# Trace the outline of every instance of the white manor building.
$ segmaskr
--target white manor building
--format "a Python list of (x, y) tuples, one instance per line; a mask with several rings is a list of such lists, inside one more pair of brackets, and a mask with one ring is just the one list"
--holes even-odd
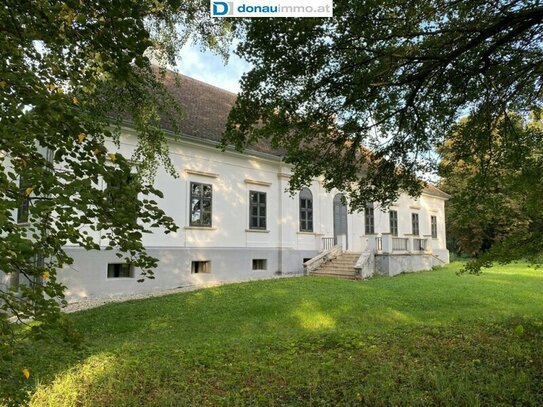
[[(182, 77), (180, 86), (173, 86), (175, 74), (167, 72), (166, 82), (184, 110), (185, 118), (181, 124), (182, 134), (171, 134), (169, 146), (171, 159), (180, 177), (174, 178), (161, 169), (156, 177), (155, 184), (165, 195), (159, 204), (180, 228), (176, 233), (164, 234), (160, 232), (144, 236), (144, 243), (149, 253), (160, 260), (153, 280), (137, 283), (139, 271), (120, 263), (113, 251), (87, 251), (78, 247), (67, 247), (67, 253), (74, 258), (74, 263), (59, 273), (59, 280), (67, 286), (67, 300), (72, 301), (88, 297), (104, 297), (187, 286), (255, 279), (281, 275), (302, 274), (313, 269), (344, 251), (353, 252), (358, 274), (364, 277), (377, 273), (394, 275), (400, 272), (426, 269), (450, 261), (446, 245), (444, 204), (449, 196), (430, 184), (416, 200), (403, 194), (395, 204), (384, 212), (376, 205), (361, 213), (351, 213), (343, 203), (339, 191), (326, 192), (318, 178), (292, 198), (286, 191), (291, 171), (278, 154), (263, 143), (244, 153), (230, 151), (222, 152), (217, 148), (230, 110), (236, 98), (234, 94), (187, 77)], [(129, 157), (137, 144), (137, 134), (127, 126), (123, 131), (119, 152)]]

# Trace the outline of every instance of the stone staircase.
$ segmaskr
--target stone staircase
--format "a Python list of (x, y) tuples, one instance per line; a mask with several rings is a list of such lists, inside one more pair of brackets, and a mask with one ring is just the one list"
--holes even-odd
[(355, 271), (354, 267), (361, 254), (352, 252), (345, 252), (335, 258), (324, 263), (317, 269), (309, 273), (311, 276), (327, 276), (348, 279), (361, 279), (360, 275)]

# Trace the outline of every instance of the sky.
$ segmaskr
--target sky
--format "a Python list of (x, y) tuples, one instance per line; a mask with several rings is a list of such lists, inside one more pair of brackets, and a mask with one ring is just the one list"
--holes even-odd
[(178, 63), (177, 68), (180, 73), (238, 94), (240, 88), (239, 81), (243, 73), (250, 69), (250, 64), (233, 53), (234, 44), (231, 51), (228, 62), (226, 65), (221, 57), (208, 51), (202, 51), (198, 46), (190, 45), (186, 45), (178, 58)]

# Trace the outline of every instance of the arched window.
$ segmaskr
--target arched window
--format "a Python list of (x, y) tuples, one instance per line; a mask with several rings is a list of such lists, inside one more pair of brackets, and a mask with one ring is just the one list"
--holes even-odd
[(313, 199), (311, 191), (307, 188), (303, 188), (299, 194), (300, 218), (300, 232), (313, 232)]

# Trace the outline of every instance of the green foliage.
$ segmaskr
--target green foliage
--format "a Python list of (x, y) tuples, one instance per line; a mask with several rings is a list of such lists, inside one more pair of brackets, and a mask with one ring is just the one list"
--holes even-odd
[[(65, 327), (59, 312), (64, 288), (57, 278), (57, 270), (69, 267), (72, 261), (62, 249), (68, 244), (88, 249), (113, 249), (122, 258), (140, 269), (143, 278), (151, 277), (158, 260), (148, 255), (142, 243), (142, 236), (159, 227), (167, 233), (176, 230), (176, 224), (158, 206), (154, 198), (163, 195), (152, 186), (152, 176), (161, 162), (173, 173), (168, 157), (165, 135), (157, 129), (160, 116), (175, 123), (180, 118), (179, 109), (160, 82), (160, 73), (151, 68), (149, 56), (154, 55), (164, 63), (174, 63), (175, 51), (190, 39), (223, 53), (229, 38), (229, 23), (208, 17), (208, 3), (200, 0), (181, 2), (176, 0), (124, 2), (96, 1), (30, 1), (6, 0), (0, 9), (0, 175), (0, 272), (2, 282), (11, 279), (10, 289), (0, 290), (0, 358), (12, 357), (23, 345), (27, 335), (37, 338), (54, 337), (51, 330)], [(139, 143), (132, 157), (108, 153), (108, 139), (118, 143), (121, 122), (130, 121), (138, 133)], [(10, 386), (13, 376), (1, 374), (1, 385)], [(27, 329), (18, 329), (13, 322), (24, 323), (33, 320)]]
[(480, 127), (488, 124), (476, 118), (466, 118), (456, 126), (441, 149), (442, 159), (440, 170), (442, 178), (441, 187), (453, 196), (447, 204), (447, 232), (457, 248), (464, 253), (478, 258), (468, 263), (467, 269), (477, 273), (482, 266), (489, 266), (494, 261), (506, 262), (524, 258), (536, 263), (540, 262), (543, 251), (543, 209), (539, 203), (543, 194), (543, 134), (540, 120), (526, 120), (517, 115), (507, 115), (496, 120), (490, 133), (483, 132)]
[(104, 306), (68, 316), (75, 326), (86, 333), (85, 348), (79, 351), (70, 350), (59, 344), (45, 354), (37, 343), (15, 365), (34, 366), (26, 380), (17, 366), (16, 373), (32, 394), (30, 406), (43, 406), (292, 405), (443, 405), (460, 406), (487, 405), (541, 405), (543, 398), (540, 388), (543, 356), (543, 323), (541, 319), (543, 279), (541, 271), (519, 264), (492, 268), (482, 276), (456, 275), (462, 264), (453, 264), (441, 270), (358, 282), (321, 278), (297, 278), (236, 284), (161, 297)]
[(367, 201), (393, 202), (401, 190), (417, 196), (423, 187), (419, 174), (435, 170), (434, 148), (442, 143), (456, 118), (467, 113), (482, 124), (465, 142), (488, 135), (496, 118), (509, 111), (524, 113), (541, 106), (541, 69), (543, 9), (537, 1), (518, 2), (475, 0), (456, 2), (437, 0), (424, 2), (409, 0), (375, 0), (371, 1), (335, 0), (334, 17), (326, 19), (248, 19), (241, 22), (244, 40), (237, 51), (253, 65), (253, 69), (243, 78), (241, 94), (230, 116), (228, 132), (224, 144), (231, 143), (240, 149), (262, 138), (271, 140), (272, 144), (285, 150), (285, 160), (294, 166), (295, 174), (291, 181), (291, 189), (298, 190), (316, 176), (324, 176), (326, 188), (335, 188), (348, 192), (352, 209), (363, 209)]

